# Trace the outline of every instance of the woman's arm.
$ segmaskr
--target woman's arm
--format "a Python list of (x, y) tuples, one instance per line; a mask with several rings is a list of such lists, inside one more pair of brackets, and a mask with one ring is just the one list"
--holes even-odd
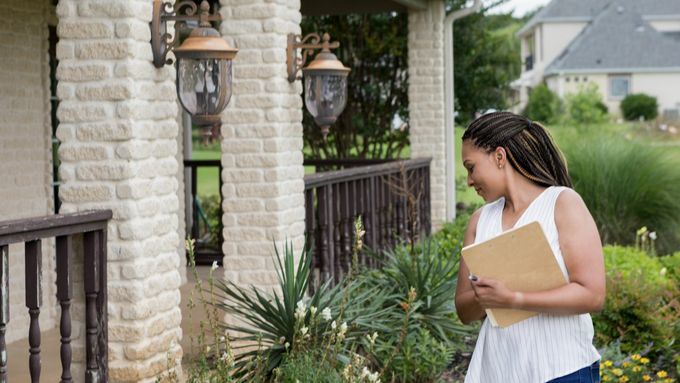
[(601, 242), (595, 222), (582, 199), (575, 191), (568, 189), (559, 194), (555, 209), (555, 220), (559, 235), (560, 248), (570, 277), (570, 283), (559, 288), (540, 292), (513, 292), (506, 288), (501, 282), (482, 278), (477, 282), (473, 282), (478, 301), (483, 308), (513, 308), (534, 311), (563, 314), (577, 314), (600, 311), (603, 307), (605, 296), (605, 270)]
[[(479, 304), (476, 299), (470, 280), (468, 279), (469, 273), (468, 269), (461, 257), (455, 296), (455, 304), (458, 316), (464, 324), (468, 324), (474, 321), (483, 319), (486, 315), (483, 308)], [(476, 235), (476, 228), (481, 212), (480, 208), (470, 218), (464, 237), (463, 247), (473, 243)]]

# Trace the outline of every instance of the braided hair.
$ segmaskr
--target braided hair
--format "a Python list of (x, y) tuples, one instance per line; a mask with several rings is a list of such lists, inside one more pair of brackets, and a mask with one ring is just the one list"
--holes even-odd
[(526, 178), (540, 185), (549, 186), (563, 186), (572, 187), (572, 182), (567, 170), (566, 161), (547, 130), (541, 125), (525, 117), (508, 112), (497, 112), (484, 115), (470, 123), (463, 135), (462, 140), (470, 140), (476, 147), (490, 152), (499, 147), (505, 148), (510, 165)]

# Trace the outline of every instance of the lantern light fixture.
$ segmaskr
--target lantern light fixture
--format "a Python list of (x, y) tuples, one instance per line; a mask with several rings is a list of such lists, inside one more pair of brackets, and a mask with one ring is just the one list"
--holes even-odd
[[(177, 73), (176, 82), (178, 97), (184, 109), (191, 115), (193, 123), (203, 126), (209, 126), (220, 122), (220, 114), (228, 104), (232, 91), (232, 62), (238, 50), (231, 47), (211, 25), (210, 21), (222, 20), (218, 14), (210, 15), (210, 6), (207, 0), (201, 1), (200, 10), (192, 0), (178, 1), (173, 7), (172, 3), (153, 0), (153, 12), (151, 24), (151, 41), (154, 64), (158, 69), (173, 62), (166, 55), (173, 50), (177, 61), (176, 67)], [(178, 48), (174, 48), (178, 39), (167, 32), (167, 21), (187, 22), (193, 21), (198, 23), (198, 27), (194, 28)]]
[[(347, 79), (350, 69), (344, 66), (330, 50), (339, 47), (339, 42), (330, 43), (330, 36), (325, 32), (321, 38), (317, 33), (311, 33), (303, 38), (299, 35), (289, 34), (287, 51), (288, 79), (290, 83), (298, 79), (298, 73), (301, 69), (304, 79), (305, 101), (306, 108), (313, 117), (317, 125), (321, 127), (322, 134), (325, 140), (328, 133), (330, 125), (334, 123), (346, 106), (347, 96)], [(318, 49), (322, 49), (308, 66), (303, 68), (309, 54)], [(298, 49), (302, 49), (302, 55), (298, 56)]]

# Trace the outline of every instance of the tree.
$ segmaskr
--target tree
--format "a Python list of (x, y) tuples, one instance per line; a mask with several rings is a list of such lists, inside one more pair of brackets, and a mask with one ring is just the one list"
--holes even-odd
[[(489, 109), (504, 109), (508, 106), (507, 102), (510, 90), (510, 82), (519, 76), (521, 64), (519, 42), (514, 33), (520, 28), (523, 22), (508, 15), (488, 15), (489, 10), (506, 1), (497, 1), (483, 8), (479, 12), (458, 20), (454, 26), (454, 69), (455, 105), (458, 112), (457, 123), (465, 124), (473, 118), (477, 111)], [(462, 8), (466, 4), (466, 0), (447, 0), (447, 7), (449, 11)]]

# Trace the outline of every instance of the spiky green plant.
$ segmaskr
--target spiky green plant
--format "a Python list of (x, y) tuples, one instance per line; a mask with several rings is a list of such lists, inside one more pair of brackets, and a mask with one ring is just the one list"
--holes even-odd
[[(347, 341), (357, 338), (362, 329), (378, 328), (384, 330), (375, 319), (384, 312), (383, 304), (386, 297), (383, 293), (364, 289), (360, 281), (350, 281), (331, 287), (329, 281), (318, 288), (310, 297), (306, 298), (311, 267), (311, 253), (307, 250), (302, 251), (296, 266), (294, 253), (291, 243), (286, 243), (282, 257), (276, 249), (276, 270), (279, 278), (278, 293), (274, 290), (270, 293), (261, 291), (254, 287), (244, 288), (227, 281), (216, 281), (216, 307), (224, 313), (233, 315), (244, 324), (221, 323), (222, 329), (232, 334), (232, 349), (241, 351), (236, 357), (237, 375), (245, 379), (253, 378), (257, 358), (263, 358), (264, 372), (268, 377), (280, 365), (285, 354), (299, 352), (328, 347), (328, 343), (334, 343), (331, 363), (335, 364), (334, 360), (349, 361), (345, 353)], [(343, 339), (334, 338), (333, 320), (337, 321), (336, 327), (345, 321), (349, 329)], [(343, 302), (342, 296), (352, 296), (351, 301)], [(330, 315), (322, 315), (327, 309)]]

